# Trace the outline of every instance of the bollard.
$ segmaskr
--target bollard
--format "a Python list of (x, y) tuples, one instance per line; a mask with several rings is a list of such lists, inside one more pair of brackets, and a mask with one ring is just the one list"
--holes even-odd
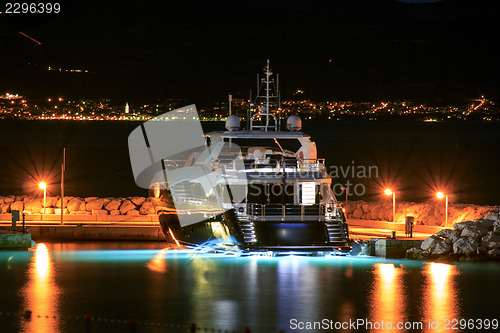
[(12, 227), (16, 227), (17, 223), (20, 219), (20, 211), (18, 210), (12, 210)]
[(414, 221), (414, 217), (412, 216), (406, 216), (405, 219), (405, 231), (406, 237), (412, 238)]
[(91, 331), (91, 324), (92, 318), (91, 314), (85, 314), (84, 317), (85, 327), (85, 331), (86, 333), (90, 333)]
[(26, 310), (24, 314), (24, 318), (27, 320), (31, 320), (32, 316), (32, 311), (30, 310)]

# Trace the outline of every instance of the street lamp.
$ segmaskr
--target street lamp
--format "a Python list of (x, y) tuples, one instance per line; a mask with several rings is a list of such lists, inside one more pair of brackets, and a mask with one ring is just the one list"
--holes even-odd
[(396, 212), (395, 196), (395, 192), (389, 189), (385, 189), (384, 193), (387, 195), (392, 195), (393, 203), (393, 222), (396, 222), (395, 218)]
[(438, 199), (442, 199), (445, 198), (445, 227), (449, 226), (448, 225), (448, 195), (443, 194), (442, 192), (438, 192), (436, 195)]
[(45, 213), (46, 199), (46, 190), (47, 184), (44, 182), (40, 182), (39, 184), (39, 188), (42, 189), (43, 189), (43, 195), (44, 193), (43, 200), (43, 209), (42, 213)]
[(346, 194), (345, 206), (347, 209), (348, 199), (348, 188), (346, 187), (341, 187), (343, 186), (339, 187), (342, 189), (340, 190), (345, 190)]

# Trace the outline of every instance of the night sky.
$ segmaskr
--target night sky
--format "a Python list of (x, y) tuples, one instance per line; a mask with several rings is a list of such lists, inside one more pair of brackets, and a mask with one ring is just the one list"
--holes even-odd
[[(494, 99), (500, 98), (500, 42), (498, 24), (500, 0), (446, 0), (423, 3), (419, 1), (363, 0), (297, 1), (293, 0), (263, 1), (196, 0), (153, 2), (81, 1), (62, 2), (62, 12), (58, 14), (0, 14), (0, 93), (10, 92), (35, 97), (61, 95), (71, 98), (88, 98), (109, 97), (117, 101), (148, 102), (158, 98), (186, 98), (197, 104), (226, 99), (229, 92), (238, 97), (248, 97), (250, 88), (255, 90), (256, 76), (269, 56), (274, 70), (280, 74), (282, 92), (285, 99), (297, 89), (305, 90), (304, 97), (319, 100), (338, 100), (373, 101), (389, 99), (408, 99), (432, 103), (464, 102), (482, 95)], [(88, 73), (64, 72), (72, 69), (88, 70)], [(38, 41), (41, 45), (19, 33), (23, 33)], [(48, 71), (48, 66), (62, 71)]]

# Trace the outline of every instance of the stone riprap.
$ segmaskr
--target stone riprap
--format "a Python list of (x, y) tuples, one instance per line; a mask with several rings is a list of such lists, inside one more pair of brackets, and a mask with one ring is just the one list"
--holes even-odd
[(421, 260), (432, 259), (458, 261), (473, 261), (500, 260), (500, 214), (487, 214), (484, 218), (456, 223), (454, 224), (453, 229), (444, 229), (424, 240), (419, 247), (410, 248), (405, 255), (409, 259), (417, 259)]
[[(406, 216), (413, 216), (415, 225), (419, 225), (440, 226), (445, 227), (445, 202), (437, 201), (426, 203), (402, 202), (396, 202), (396, 222), (404, 222)], [(365, 220), (388, 221), (392, 221), (393, 217), (393, 212), (392, 201), (388, 202), (371, 202), (357, 201), (348, 203), (347, 205), (343, 204), (347, 218)], [(493, 211), (498, 211), (499, 207), (491, 206), (483, 206), (471, 204), (460, 204), (450, 203), (448, 207), (448, 225), (450, 226), (455, 223), (479, 219)]]
[[(76, 215), (125, 215), (129, 216), (148, 215), (156, 214), (154, 206), (150, 198), (140, 197), (114, 198), (104, 198), (90, 197), (86, 198), (74, 197), (64, 197), (65, 214)], [(30, 214), (41, 214), (44, 208), (43, 198), (27, 196), (0, 196), (0, 214), (6, 214), (10, 213), (14, 210), (18, 210)], [(60, 214), (61, 202), (60, 197), (47, 197), (45, 201), (45, 214)]]

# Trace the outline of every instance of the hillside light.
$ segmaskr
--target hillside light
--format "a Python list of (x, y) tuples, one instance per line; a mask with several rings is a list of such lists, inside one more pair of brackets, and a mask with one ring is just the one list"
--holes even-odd
[(396, 211), (395, 196), (395, 192), (389, 189), (385, 189), (384, 193), (389, 196), (392, 195), (393, 203), (393, 222), (397, 222), (395, 220)]
[(42, 214), (45, 213), (46, 199), (46, 192), (47, 184), (44, 182), (40, 182), (39, 184), (39, 188), (42, 189), (43, 189), (43, 209)]
[(445, 227), (449, 226), (448, 225), (448, 195), (443, 194), (442, 192), (438, 192), (436, 195), (438, 199), (442, 199), (445, 198)]

